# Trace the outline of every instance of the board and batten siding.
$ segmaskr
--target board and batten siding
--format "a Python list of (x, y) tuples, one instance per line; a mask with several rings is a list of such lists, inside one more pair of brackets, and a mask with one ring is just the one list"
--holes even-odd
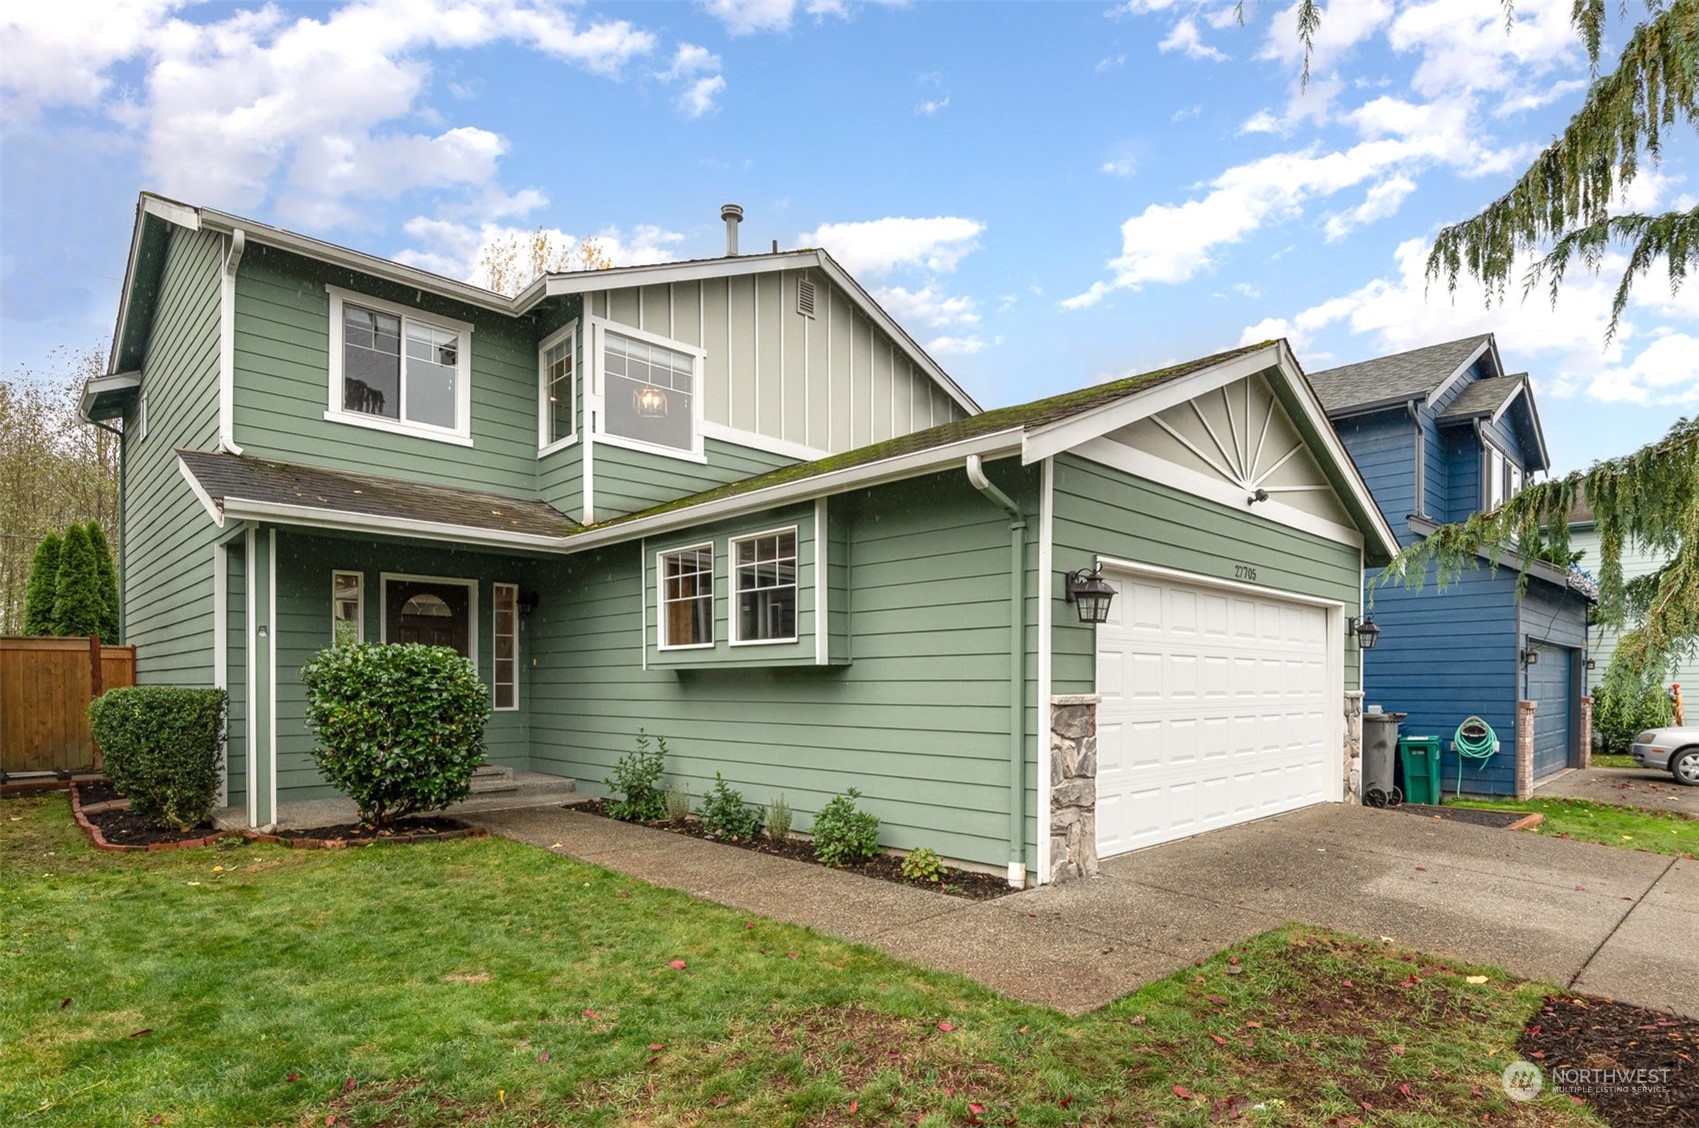
[[(538, 469), (538, 380), (536, 339), (532, 325), (262, 246), (249, 248), (237, 272), (234, 359), (234, 441), (250, 456), (491, 491), (516, 496), (536, 496)], [(327, 284), (474, 325), (470, 338), (471, 447), (328, 420), (330, 328)], [(216, 350), (216, 325), (208, 340)]]
[[(668, 782), (686, 784), (699, 802), (718, 771), (753, 804), (782, 793), (797, 812), (800, 831), (832, 794), (859, 787), (862, 807), (880, 816), (882, 845), (906, 849), (926, 845), (946, 856), (1002, 867), (1008, 859), (1009, 521), (957, 471), (830, 499), (847, 527), (827, 567), (847, 569), (846, 614), (847, 665), (644, 670), (645, 603), (640, 558), (647, 552), (652, 585), (654, 544), (624, 544), (536, 566), (532, 574), (541, 600), (531, 626), (531, 767), (577, 779), (582, 790), (600, 796), (617, 758), (633, 749), (639, 729), (669, 741)], [(1029, 526), (1025, 587), (1027, 695), (1032, 700), (1036, 663), (1036, 520)], [(1003, 463), (987, 470), (1035, 516), (1037, 470)], [(1027, 863), (1035, 866), (1035, 708), (1027, 709)]]
[[(1604, 679), (1620, 638), (1619, 631), (1598, 624), (1588, 628), (1590, 656), (1595, 659), (1595, 668), (1585, 673), (1584, 681), (1589, 693), (1595, 692)], [(1631, 540), (1625, 542), (1620, 556), (1624, 581), (1651, 574), (1667, 562)], [(1584, 553), (1579, 566), (1597, 576), (1600, 569), (1599, 536), (1594, 525), (1572, 527), (1570, 534), (1570, 549)], [(1676, 683), (1682, 686), (1685, 699), (1699, 701), (1699, 657), (1695, 656), (1678, 663), (1663, 679), (1664, 684)]]
[[(279, 803), (331, 797), (339, 793), (319, 775), (311, 755), (313, 737), (305, 722), (306, 698), (299, 671), (314, 655), (332, 643), (332, 571), (357, 571), (364, 576), (363, 637), (366, 642), (380, 641), (383, 610), (381, 575), (386, 573), (477, 581), (476, 647), (479, 677), (488, 689), (493, 683), (492, 584), (523, 583), (528, 563), (523, 557), (464, 552), (451, 549), (347, 537), (309, 535), (286, 527), (277, 531), (276, 575), (277, 725), (277, 794)], [(484, 734), (488, 762), (525, 771), (530, 763), (526, 707), (529, 703), (530, 616), (519, 616), (520, 710), (492, 712)]]
[(213, 686), (213, 583), (212, 544), (219, 532), (179, 472), (176, 448), (215, 450), (218, 444), (219, 274), (224, 242), (213, 234), (173, 228), (142, 372), (141, 395), (145, 402), (145, 429), (134, 408), (126, 419), (123, 453), (125, 471), (123, 568), (126, 641), (137, 645), (137, 683)]
[[(1051, 690), (1055, 695), (1096, 693), (1096, 628), (1079, 622), (1073, 605), (1065, 603), (1063, 573), (1093, 566), (1100, 555), (1226, 581), (1251, 582), (1276, 596), (1285, 592), (1341, 602), (1346, 617), (1360, 614), (1361, 554), (1357, 547), (1295, 529), (1069, 453), (1053, 459), (1053, 562), (1046, 581), (1053, 604)], [(1347, 645), (1344, 666), (1344, 690), (1358, 687), (1356, 651)], [(1256, 581), (1245, 581), (1240, 568), (1255, 569)]]
[[(650, 286), (618, 288), (586, 294), (585, 308), (589, 314), (704, 349), (704, 419), (713, 423), (833, 454), (965, 417), (966, 412), (819, 270), (786, 270)], [(799, 313), (798, 285), (806, 280), (815, 287), (815, 316)]]

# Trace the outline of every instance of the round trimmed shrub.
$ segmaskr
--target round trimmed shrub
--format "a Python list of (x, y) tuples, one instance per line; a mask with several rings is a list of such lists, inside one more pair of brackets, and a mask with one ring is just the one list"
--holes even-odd
[(118, 792), (129, 799), (131, 811), (155, 826), (188, 830), (207, 820), (215, 809), (225, 736), (227, 702), (224, 690), (160, 686), (115, 687), (94, 700), (88, 707), (92, 733), (103, 754), (106, 774)]
[(438, 810), (466, 797), (474, 771), (483, 759), (482, 731), (491, 711), (488, 689), (481, 683), (471, 662), (446, 648), (411, 644), (360, 644), (321, 650), (300, 672), (307, 695), (307, 719), (318, 740), (312, 754), (322, 775), (357, 804), (362, 820), (382, 827), (409, 813)]

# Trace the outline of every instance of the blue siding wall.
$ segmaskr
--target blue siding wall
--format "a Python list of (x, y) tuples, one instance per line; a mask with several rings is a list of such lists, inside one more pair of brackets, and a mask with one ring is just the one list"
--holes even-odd
[(1415, 511), (1414, 469), (1415, 465), (1414, 428), (1403, 408), (1338, 420), (1335, 429), (1368, 486), (1387, 521), (1407, 544), (1407, 517)]
[(1448, 484), (1448, 498), (1444, 511), (1432, 514), (1435, 520), (1456, 522), (1464, 520), (1480, 508), (1480, 451), (1472, 428), (1467, 426), (1456, 426), (1443, 429), (1441, 439), (1447, 464)]
[(1467, 766), (1462, 782), (1465, 793), (1514, 794), (1515, 785), (1514, 754), (1515, 708), (1518, 692), (1516, 575), (1513, 569), (1467, 571), (1442, 594), (1431, 580), (1419, 594), (1389, 584), (1374, 593), (1372, 611), (1382, 631), (1377, 647), (1364, 655), (1365, 704), (1409, 714), (1400, 732), (1404, 735), (1436, 735), (1442, 737), (1442, 773), (1446, 795), (1457, 788), (1459, 763), (1448, 747), (1456, 728), (1469, 714), (1479, 715), (1492, 726), (1503, 744), (1500, 754), (1481, 767)]
[(1536, 701), (1536, 777), (1567, 766), (1578, 750), (1573, 746), (1578, 734), (1576, 713), (1581, 681), (1579, 666), (1587, 643), (1586, 601), (1574, 593), (1531, 578), (1519, 608), (1521, 640), (1540, 642), (1541, 657), (1539, 665), (1524, 671), (1523, 697)]

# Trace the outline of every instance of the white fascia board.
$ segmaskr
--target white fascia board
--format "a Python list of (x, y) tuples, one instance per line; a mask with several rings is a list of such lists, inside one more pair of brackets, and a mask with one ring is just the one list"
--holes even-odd
[(226, 519), (272, 522), (343, 531), (407, 537), (486, 547), (508, 548), (557, 553), (567, 552), (567, 538), (536, 534), (513, 533), (435, 522), (428, 522), (314, 507), (225, 497), (222, 507)]
[(1492, 350), (1495, 371), (1502, 376), (1502, 367), (1499, 362), (1495, 341), (1490, 333), (1486, 339), (1438, 386), (1424, 400), (1424, 407), (1431, 407), (1452, 387), (1461, 379), (1484, 353)]
[(91, 378), (85, 384), (79, 402), (79, 416), (89, 422), (89, 414), (95, 398), (103, 393), (133, 389), (139, 387), (142, 373), (135, 371)]
[(1020, 449), (1020, 428), (1013, 428), (929, 449), (776, 485), (576, 534), (565, 540), (565, 551), (576, 552), (707, 523), (750, 512), (891, 482), (955, 466), (971, 455), (1000, 457), (1016, 455)]
[(1278, 365), (1281, 361), (1277, 345), (1270, 345), (1231, 360), (1133, 392), (1096, 408), (1028, 431), (1022, 445), (1022, 465), (1029, 465), (1055, 455), (1236, 381)]
[(477, 307), (510, 316), (516, 315), (514, 300), (504, 295), (443, 276), (285, 230), (208, 209), (200, 209), (200, 223), (204, 229), (227, 235), (240, 227), (249, 242), (263, 244)]
[(699, 260), (681, 263), (662, 263), (639, 266), (548, 274), (522, 292), (516, 302), (516, 312), (522, 313), (542, 298), (640, 286), (647, 286), (808, 268), (819, 264), (819, 255), (814, 250)]
[(192, 206), (154, 194), (145, 192), (140, 197), (139, 210), (143, 213), (153, 215), (165, 221), (192, 231), (198, 231), (201, 227), (199, 211)]
[(710, 421), (704, 420), (698, 425), (703, 438), (712, 438), (723, 442), (792, 458), (800, 462), (817, 460), (830, 457), (831, 452), (791, 441), (772, 437)]
[(220, 503), (214, 501), (180, 456), (176, 461), (179, 471), (194, 495), (212, 519), (215, 525), (221, 528), (225, 526), (226, 516), (224, 508)]

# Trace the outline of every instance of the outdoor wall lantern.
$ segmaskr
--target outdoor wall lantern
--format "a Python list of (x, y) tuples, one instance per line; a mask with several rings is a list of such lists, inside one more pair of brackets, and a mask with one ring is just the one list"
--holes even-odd
[(1539, 651), (1535, 648), (1529, 647), (1522, 650), (1520, 655), (1523, 666), (1531, 666), (1539, 663)]
[(518, 598), (517, 604), (519, 612), (523, 615), (529, 615), (537, 610), (539, 603), (539, 598), (536, 592), (522, 592)]
[(1585, 661), (1585, 669), (1590, 671), (1596, 669), (1596, 660), (1589, 656)]
[(1075, 604), (1080, 623), (1103, 623), (1107, 621), (1110, 605), (1116, 592), (1102, 577), (1099, 568), (1089, 571), (1082, 569), (1065, 574), (1065, 596), (1067, 601)]
[(1353, 635), (1357, 640), (1359, 648), (1363, 650), (1371, 650), (1375, 647), (1381, 630), (1370, 615), (1359, 618), (1353, 617), (1348, 620), (1348, 635)]

